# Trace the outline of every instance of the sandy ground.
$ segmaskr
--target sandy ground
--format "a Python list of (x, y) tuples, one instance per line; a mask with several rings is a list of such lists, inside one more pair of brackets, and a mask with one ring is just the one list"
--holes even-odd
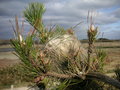
[(0, 59), (18, 59), (18, 58), (15, 54), (14, 56), (14, 52), (0, 52)]
[(14, 52), (0, 52), (0, 67), (4, 67), (13, 65), (14, 64), (21, 62), (20, 61), (17, 56), (12, 53)]
[(3, 89), (4, 90), (28, 90), (28, 88), (26, 87), (19, 87), (17, 88)]

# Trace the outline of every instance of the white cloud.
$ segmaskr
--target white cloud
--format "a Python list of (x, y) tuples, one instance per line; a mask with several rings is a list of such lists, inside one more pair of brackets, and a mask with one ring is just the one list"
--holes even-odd
[[(57, 18), (55, 17), (58, 17), (58, 20), (64, 19), (63, 20), (63, 21), (68, 20), (68, 21), (71, 20), (77, 20), (77, 21), (81, 19), (82, 18), (86, 18), (87, 16), (88, 10), (93, 9), (93, 11), (96, 11), (96, 9), (99, 13), (99, 10), (104, 8), (105, 9), (119, 4), (117, 3), (120, 1), (116, 0), (110, 0), (112, 1), (106, 0), (68, 0), (70, 1), (62, 2), (55, 2), (47, 3), (47, 5), (46, 5), (48, 10), (45, 15), (48, 16), (46, 15), (50, 15), (47, 17), (51, 17), (51, 19), (56, 20)], [(104, 12), (100, 12), (98, 16), (99, 23), (101, 24), (105, 23), (103, 24), (107, 23), (105, 24), (109, 23), (113, 23), (117, 21), (119, 19), (117, 18), (112, 14), (110, 12), (110, 15), (106, 13)], [(109, 15), (109, 17), (107, 16)], [(71, 18), (68, 18), (69, 17)]]
[[(88, 10), (91, 10), (97, 12), (97, 14), (95, 18), (95, 22), (101, 26), (102, 29), (102, 26), (104, 30), (103, 24), (104, 25), (108, 25), (108, 26), (113, 23), (119, 22), (120, 20), (120, 0), (41, 0), (45, 5), (47, 10), (44, 16), (44, 20), (46, 24), (51, 23), (52, 20), (52, 24), (59, 24), (67, 28), (72, 26), (82, 21), (86, 21), (87, 13), (88, 15)], [(14, 15), (18, 15), (22, 16), (22, 12), (24, 8), (25, 8), (28, 3), (28, 2), (32, 2), (33, 0), (28, 0), (29, 1), (21, 0), (1, 0), (2, 2), (0, 4), (0, 16), (4, 16), (0, 18), (2, 18), (4, 24), (7, 16), (7, 18), (13, 18)], [(80, 36), (84, 36), (86, 32), (85, 30), (87, 25), (85, 23), (81, 25), (83, 26), (79, 26), (77, 29), (80, 27), (84, 28), (83, 30), (79, 31), (79, 30), (76, 32), (82, 32), (79, 34), (79, 38)], [(111, 10), (110, 12), (106, 12), (107, 9)], [(111, 9), (115, 7), (117, 7), (113, 10)], [(109, 26), (113, 28), (115, 27), (113, 26)], [(3, 28), (4, 25), (2, 25), (2, 29)], [(34, 0), (35, 1), (40, 1), (38, 0)], [(0, 24), (2, 23), (1, 21)], [(5, 15), (6, 17), (4, 17)]]

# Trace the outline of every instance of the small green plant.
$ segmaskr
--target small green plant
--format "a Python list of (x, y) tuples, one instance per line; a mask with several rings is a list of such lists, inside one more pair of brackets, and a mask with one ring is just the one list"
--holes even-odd
[[(11, 44), (12, 46), (15, 50), (17, 56), (19, 57), (23, 64), (23, 68), (27, 71), (25, 71), (27, 76), (30, 77), (39, 88), (51, 88), (49, 87), (56, 89), (56, 90), (60, 90), (64, 89), (69, 90), (85, 89), (89, 90), (93, 89), (102, 88), (101, 82), (99, 82), (99, 80), (106, 83), (113, 85), (118, 88), (120, 88), (120, 83), (117, 81), (103, 74), (99, 73), (100, 69), (102, 69), (104, 64), (104, 60), (107, 54), (102, 51), (97, 51), (97, 52), (94, 57), (93, 49), (94, 47), (94, 43), (96, 39), (97, 31), (97, 26), (95, 29), (92, 21), (91, 23), (87, 33), (88, 35), (88, 50), (85, 56), (81, 54), (81, 50), (85, 54), (86, 51), (81, 47), (79, 47), (78, 51), (74, 53), (74, 48), (70, 48), (69, 52), (69, 55), (59, 55), (55, 53), (51, 52), (50, 53), (48, 48), (46, 51), (45, 47), (48, 41), (54, 38), (56, 42), (56, 37), (59, 38), (59, 42), (62, 36), (70, 34), (69, 36), (72, 36), (76, 42), (72, 42), (73, 44), (77, 42), (78, 40), (74, 37), (73, 37), (70, 30), (65, 30), (64, 28), (57, 26), (53, 29), (54, 28), (50, 28), (50, 30), (46, 29), (44, 23), (43, 25), (42, 16), (45, 11), (44, 5), (40, 3), (30, 3), (28, 7), (24, 12), (24, 15), (26, 19), (34, 28), (34, 30), (24, 37), (20, 31), (20, 29), (18, 24), (18, 20), (17, 16), (15, 19), (16, 23), (16, 30), (14, 30), (15, 34), (15, 40), (11, 40)], [(41, 42), (37, 46), (35, 43), (36, 38), (37, 39)], [(72, 39), (66, 39), (70, 41)], [(66, 38), (70, 38), (72, 37), (68, 37)], [(75, 45), (71, 46), (71, 47), (75, 47), (73, 46)], [(55, 83), (59, 83), (59, 85), (57, 84)], [(110, 82), (113, 81), (114, 83)], [(58, 49), (60, 52), (59, 48)]]

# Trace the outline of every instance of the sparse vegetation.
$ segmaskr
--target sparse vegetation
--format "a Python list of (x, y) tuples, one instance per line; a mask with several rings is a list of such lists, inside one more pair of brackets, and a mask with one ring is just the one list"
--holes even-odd
[(11, 66), (8, 67), (0, 68), (0, 89), (4, 88), (8, 88), (12, 85), (16, 85), (17, 86), (22, 84), (23, 82), (24, 84), (29, 82), (33, 80), (32, 79), (29, 74), (29, 76), (26, 74), (28, 74), (27, 69), (26, 71), (23, 67), (22, 69), (23, 65), (22, 64), (19, 64)]

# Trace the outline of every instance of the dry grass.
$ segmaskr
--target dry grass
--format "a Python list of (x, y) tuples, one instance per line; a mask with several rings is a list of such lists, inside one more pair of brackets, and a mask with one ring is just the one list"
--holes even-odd
[[(95, 46), (100, 47), (113, 48), (117, 48), (118, 47), (119, 49), (120, 45), (120, 41), (116, 41), (114, 42), (97, 42), (96, 41)], [(83, 43), (83, 45), (85, 48), (89, 45), (87, 43)]]
[(15, 65), (15, 64), (20, 62), (20, 60), (16, 59), (0, 59), (0, 68), (6, 67), (10, 66)]
[[(113, 71), (118, 64), (120, 64), (120, 41), (115, 41), (113, 42), (97, 42), (96, 41), (95, 46), (104, 50), (105, 50), (108, 56), (107, 61), (105, 64), (105, 65), (104, 69), (107, 74), (107, 75), (112, 76), (114, 75)], [(87, 46), (87, 43), (83, 43), (83, 47), (87, 48), (88, 44)]]

